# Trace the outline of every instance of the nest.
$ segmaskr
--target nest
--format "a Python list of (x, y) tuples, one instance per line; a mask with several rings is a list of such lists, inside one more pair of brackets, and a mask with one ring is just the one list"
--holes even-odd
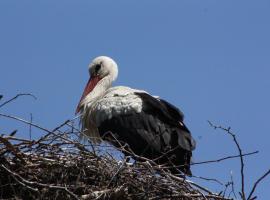
[[(173, 175), (168, 171), (150, 160), (142, 158), (140, 161), (132, 162), (126, 158), (121, 159), (117, 158), (115, 151), (107, 151), (101, 146), (96, 146), (90, 143), (83, 143), (79, 138), (76, 130), (66, 122), (64, 124), (52, 131), (44, 130), (48, 133), (37, 139), (31, 140), (15, 137), (14, 134), (0, 136), (0, 198), (3, 199), (180, 199), (184, 200), (189, 199), (227, 199), (208, 190), (185, 178)], [(63, 131), (59, 130), (68, 124), (70, 129)]]

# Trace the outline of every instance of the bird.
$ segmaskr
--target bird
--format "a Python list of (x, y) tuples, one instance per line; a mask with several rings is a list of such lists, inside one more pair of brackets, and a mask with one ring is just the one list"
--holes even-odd
[(112, 58), (105, 56), (100, 56), (93, 59), (89, 66), (89, 72), (90, 76), (76, 109), (76, 114), (80, 114), (80, 121), (83, 134), (89, 138), (91, 142), (99, 143), (104, 140), (119, 148), (126, 155), (136, 155), (135, 160), (139, 157), (149, 159), (162, 166), (166, 167), (174, 174), (191, 175), (190, 165), (192, 156), (192, 151), (196, 148), (196, 143), (189, 130), (184, 123), (184, 115), (178, 108), (160, 97), (154, 96), (143, 90), (134, 89), (124, 86), (116, 86), (112, 87), (112, 83), (118, 78), (118, 65)]

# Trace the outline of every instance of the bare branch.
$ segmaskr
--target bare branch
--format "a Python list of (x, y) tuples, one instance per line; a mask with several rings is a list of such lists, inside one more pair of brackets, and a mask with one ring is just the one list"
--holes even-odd
[[(27, 93), (20, 93), (22, 94), (18, 94), (12, 98), (8, 100), (1, 104), (0, 103), (0, 108), (9, 103), (13, 101), (19, 97), (22, 96), (30, 96), (36, 100), (37, 99), (33, 94)], [(1, 99), (3, 96), (0, 98)]]
[(29, 138), (31, 141), (32, 137), (32, 125), (31, 125), (33, 120), (33, 116), (31, 112), (30, 115), (30, 119), (29, 132)]
[[(66, 138), (64, 138), (62, 136), (58, 135), (55, 133), (54, 134), (54, 130), (57, 130), (58, 129), (69, 122), (69, 120), (65, 121), (63, 124), (56, 128), (52, 131), (48, 130), (49, 129), (44, 128), (39, 125), (36, 124), (20, 118), (15, 116), (9, 115), (4, 114), (0, 113), (0, 116), (16, 120), (32, 126), (33, 127), (37, 128), (48, 133), (49, 134), (50, 134), (61, 137), (63, 138), (61, 139), (69, 140)], [(42, 139), (44, 139), (43, 137)]]
[(240, 156), (241, 172), (241, 196), (243, 200), (246, 200), (245, 193), (245, 183), (244, 178), (245, 180), (244, 173), (244, 163), (242, 150), (236, 138), (236, 135), (232, 132), (231, 131), (231, 127), (225, 128), (221, 126), (217, 126), (212, 123), (213, 122), (208, 121), (209, 125), (215, 129), (220, 129), (224, 131), (232, 137), (234, 142), (236, 145)]
[(235, 198), (237, 198), (235, 192), (234, 183), (233, 179), (233, 175), (232, 170), (230, 175), (231, 181), (231, 186), (232, 188), (231, 189), (233, 194)]
[(26, 163), (22, 155), (22, 154), (19, 149), (15, 147), (5, 138), (1, 136), (0, 137), (0, 142), (4, 144), (9, 151), (13, 153), (12, 154), (21, 160), (24, 165)]
[(16, 120), (32, 126), (39, 129), (49, 133), (51, 133), (53, 132), (49, 130), (38, 125), (23, 119), (15, 116), (9, 115), (4, 114), (0, 113), (0, 116)]
[(192, 175), (192, 177), (204, 180), (209, 181), (213, 181), (221, 185), (224, 185), (222, 182), (214, 178), (209, 178), (205, 177), (197, 176)]
[(252, 189), (247, 199), (247, 200), (251, 200), (252, 198), (252, 196), (255, 191), (258, 184), (265, 178), (270, 174), (270, 169), (262, 175), (254, 184)]
[[(241, 157), (241, 155), (235, 155), (233, 156), (227, 156), (219, 159), (204, 161), (191, 163), (191, 165), (207, 164), (210, 163), (220, 162), (228, 159), (237, 158)], [(259, 153), (259, 151), (252, 151), (254, 152), (246, 153), (242, 154), (242, 157), (251, 155)]]

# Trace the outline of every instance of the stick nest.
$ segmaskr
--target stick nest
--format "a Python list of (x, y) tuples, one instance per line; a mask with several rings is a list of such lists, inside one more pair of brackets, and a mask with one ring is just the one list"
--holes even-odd
[(116, 159), (117, 155), (114, 151), (109, 152), (102, 147), (97, 147), (90, 143), (84, 144), (79, 139), (72, 126), (72, 131), (63, 131), (55, 130), (35, 140), (29, 140), (16, 137), (13, 134), (0, 136), (0, 198), (3, 199), (184, 199), (226, 199), (188, 180), (184, 177), (178, 177), (173, 175), (161, 166), (156, 165), (147, 159), (131, 163), (126, 159)]

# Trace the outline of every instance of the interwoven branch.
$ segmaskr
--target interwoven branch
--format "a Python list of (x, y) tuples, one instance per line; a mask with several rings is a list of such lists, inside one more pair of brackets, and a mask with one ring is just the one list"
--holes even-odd
[[(33, 126), (45, 131), (45, 135), (35, 140), (29, 140), (8, 135), (4, 135), (0, 136), (0, 198), (7, 198), (19, 197), (23, 199), (41, 199), (45, 197), (48, 199), (52, 198), (57, 199), (180, 199), (184, 200), (191, 199), (202, 200), (200, 199), (225, 200), (231, 199), (219, 195), (200, 185), (183, 177), (178, 177), (171, 174), (167, 169), (155, 164), (154, 161), (135, 155), (132, 156), (139, 158), (135, 163), (129, 163), (127, 157), (120, 161), (114, 157), (113, 152), (105, 151), (101, 144), (94, 149), (97, 151), (92, 151), (92, 147), (90, 143), (81, 144), (76, 128), (71, 128), (70, 119), (61, 124), (51, 131), (38, 125)], [(24, 123), (31, 123), (18, 118), (12, 117), (12, 119), (18, 119)]]

